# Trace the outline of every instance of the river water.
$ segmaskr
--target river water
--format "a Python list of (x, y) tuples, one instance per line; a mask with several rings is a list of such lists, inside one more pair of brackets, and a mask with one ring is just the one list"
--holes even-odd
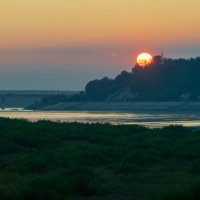
[(65, 122), (71, 122), (94, 123), (101, 123), (124, 124), (137, 124), (153, 128), (158, 127), (162, 127), (170, 125), (181, 125), (189, 127), (200, 127), (200, 113), (163, 113), (159, 112), (149, 113), (117, 112), (108, 112), (100, 111), (102, 112), (90, 111), (62, 111), (64, 112), (58, 111), (36, 111), (24, 110), (20, 108), (7, 108), (3, 110), (0, 109), (0, 117), (12, 118), (25, 119), (32, 121), (45, 120)]

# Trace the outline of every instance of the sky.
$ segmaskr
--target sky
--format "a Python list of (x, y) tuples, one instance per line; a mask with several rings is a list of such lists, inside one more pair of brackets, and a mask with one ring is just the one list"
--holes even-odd
[(187, 58), (200, 56), (200, 28), (199, 24), (200, 18), (200, 0), (104, 0), (0, 0), (0, 89), (33, 89), (64, 90), (83, 90), (85, 86), (90, 80), (97, 79), (107, 76), (113, 78), (123, 70), (130, 71), (136, 61), (136, 57), (139, 53), (144, 51), (156, 55), (163, 52), (165, 57), (180, 58)]

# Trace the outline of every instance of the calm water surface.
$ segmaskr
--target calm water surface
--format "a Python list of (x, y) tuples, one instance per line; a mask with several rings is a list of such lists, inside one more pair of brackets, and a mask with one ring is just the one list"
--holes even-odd
[(200, 113), (180, 113), (176, 114), (172, 113), (143, 113), (121, 112), (108, 112), (100, 111), (102, 112), (82, 111), (62, 111), (64, 112), (56, 111), (34, 111), (24, 110), (20, 108), (7, 108), (3, 110), (0, 109), (0, 117), (15, 118), (19, 118), (27, 119), (31, 121), (46, 120), (54, 121), (69, 122), (74, 122), (93, 123), (97, 122), (101, 123), (124, 124), (137, 124), (146, 126), (151, 127), (161, 127), (170, 125), (175, 124), (187, 126), (192, 127), (200, 127)]

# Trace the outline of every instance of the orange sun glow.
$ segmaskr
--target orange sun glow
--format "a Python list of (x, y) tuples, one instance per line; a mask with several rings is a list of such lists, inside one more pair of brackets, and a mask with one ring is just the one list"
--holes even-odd
[(137, 60), (137, 64), (141, 67), (146, 67), (150, 65), (153, 61), (153, 57), (148, 53), (142, 53), (138, 55)]

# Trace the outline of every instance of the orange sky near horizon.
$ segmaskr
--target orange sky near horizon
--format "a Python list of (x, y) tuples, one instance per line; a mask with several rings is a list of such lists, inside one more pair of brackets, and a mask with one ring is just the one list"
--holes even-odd
[(0, 49), (24, 49), (56, 47), (73, 47), (108, 44), (113, 45), (132, 45), (140, 47), (146, 46), (154, 48), (155, 46), (164, 45), (188, 43), (200, 41), (200, 26), (198, 25), (200, 20), (200, 14), (199, 10), (200, 4), (200, 0), (181, 1), (183, 0), (120, 0), (102, 0), (100, 1), (88, 0), (3, 0), (0, 3), (0, 17), (1, 21), (0, 32)]

